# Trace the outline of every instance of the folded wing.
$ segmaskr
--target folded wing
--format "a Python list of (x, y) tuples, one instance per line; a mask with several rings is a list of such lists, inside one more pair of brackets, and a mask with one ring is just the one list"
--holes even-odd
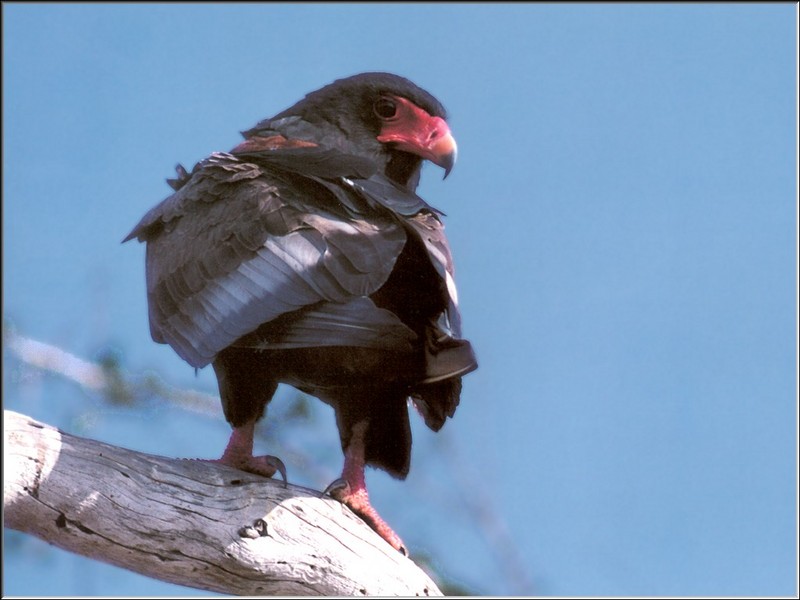
[[(360, 219), (323, 185), (300, 175), (241, 160), (231, 154), (217, 153), (197, 165), (191, 176), (175, 193), (148, 213), (127, 237), (147, 241), (147, 280), (152, 338), (172, 346), (180, 356), (197, 368), (209, 364), (217, 353), (264, 324), (302, 310), (295, 318), (296, 331), (275, 333), (283, 347), (329, 345), (331, 339), (354, 340), (367, 347), (391, 339), (407, 344), (415, 336), (393, 315), (376, 307), (366, 311), (365, 298), (385, 284), (408, 237), (403, 226), (389, 214), (374, 213)], [(325, 301), (342, 305), (338, 307), (324, 306)]]

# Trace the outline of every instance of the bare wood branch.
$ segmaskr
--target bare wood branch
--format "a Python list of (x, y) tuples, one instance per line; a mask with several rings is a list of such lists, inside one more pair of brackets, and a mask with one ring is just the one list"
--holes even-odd
[(432, 580), (410, 560), (395, 551), (348, 509), (331, 498), (318, 498), (318, 493), (214, 464), (189, 460), (176, 460), (144, 454), (70, 435), (18, 413), (4, 410), (4, 525), (38, 537), (62, 548), (168, 582), (227, 594), (252, 595), (442, 595)]

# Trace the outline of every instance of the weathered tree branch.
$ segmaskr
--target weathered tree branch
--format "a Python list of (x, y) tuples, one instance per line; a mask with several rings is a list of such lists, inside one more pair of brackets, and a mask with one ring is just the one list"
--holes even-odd
[(4, 524), (68, 550), (168, 582), (228, 594), (257, 595), (442, 595), (430, 578), (410, 560), (397, 553), (346, 507), (313, 491), (217, 465), (198, 461), (165, 459), (74, 436), (15, 412), (4, 411)]

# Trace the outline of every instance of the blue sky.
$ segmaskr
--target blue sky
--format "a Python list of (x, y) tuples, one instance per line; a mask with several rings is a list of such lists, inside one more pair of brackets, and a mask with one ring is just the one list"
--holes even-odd
[[(197, 375), (167, 347), (154, 344), (148, 337), (142, 246), (119, 243), (144, 212), (170, 192), (164, 181), (178, 161), (189, 167), (212, 151), (232, 148), (243, 130), (336, 78), (372, 69), (406, 75), (445, 103), (459, 148), (459, 163), (444, 183), (438, 168), (427, 166), (419, 193), (448, 214), (446, 225), (455, 256), (465, 330), (482, 364), (466, 381), (458, 413), (438, 437), (415, 424), (411, 475), (405, 484), (371, 472), (373, 502), (413, 549), (428, 552), (447, 575), (480, 593), (562, 595), (791, 595), (797, 590), (797, 370), (796, 6), (790, 4), (630, 5), (447, 4), (443, 5), (124, 5), (3, 4), (3, 317), (20, 332), (88, 358), (112, 346), (134, 374), (154, 369), (172, 385), (214, 393), (214, 376), (208, 369)], [(167, 456), (218, 456), (229, 434), (225, 423), (155, 407), (136, 414), (102, 406), (69, 384), (4, 377), (5, 405), (83, 435)], [(192, 594), (15, 537), (3, 561), (6, 594)], [(459, 476), (464, 502), (480, 502), (501, 521), (524, 576), (513, 577), (499, 566), (501, 553), (443, 492)], [(322, 411), (327, 427), (295, 439), (323, 452), (326, 472), (335, 473), (341, 463), (333, 420)], [(69, 417), (91, 407), (97, 413), (88, 421)]]

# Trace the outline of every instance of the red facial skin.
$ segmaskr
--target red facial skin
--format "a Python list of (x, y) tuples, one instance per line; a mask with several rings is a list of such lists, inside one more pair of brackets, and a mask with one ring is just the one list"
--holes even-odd
[(391, 117), (381, 117), (383, 125), (377, 140), (383, 143), (393, 144), (397, 149), (418, 155), (445, 169), (445, 178), (455, 163), (457, 152), (457, 145), (445, 120), (440, 117), (434, 117), (405, 98), (388, 95), (385, 98), (396, 104), (396, 112)]

